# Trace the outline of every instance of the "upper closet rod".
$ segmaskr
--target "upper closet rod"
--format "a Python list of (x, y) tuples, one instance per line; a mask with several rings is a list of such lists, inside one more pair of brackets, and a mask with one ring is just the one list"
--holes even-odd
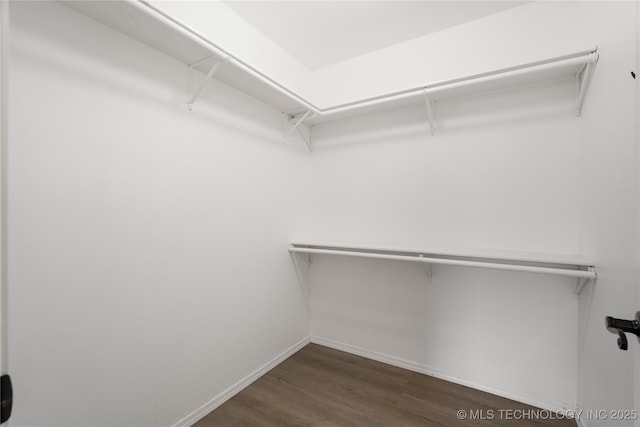
[(321, 114), (339, 113), (349, 111), (358, 108), (372, 106), (391, 101), (395, 101), (420, 95), (426, 90), (430, 95), (439, 91), (450, 90), (474, 84), (486, 83), (503, 78), (514, 77), (561, 67), (569, 67), (582, 64), (588, 65), (596, 62), (599, 55), (595, 50), (589, 50), (580, 52), (570, 56), (555, 57), (546, 61), (541, 61), (479, 74), (428, 84), (367, 99), (331, 107), (321, 110)]
[(145, 0), (139, 0), (134, 4), (147, 6), (139, 8), (150, 15), (149, 10), (162, 17), (165, 23), (221, 58), (229, 58), (229, 61), (300, 105), (296, 110), (296, 118), (309, 111), (313, 113), (311, 116), (344, 112), (387, 102), (399, 100), (409, 97), (423, 94), (425, 89), (430, 93), (441, 90), (451, 89), (472, 84), (485, 82), (505, 77), (515, 77), (519, 75), (565, 66), (584, 64), (594, 64), (598, 58), (597, 48), (592, 49), (516, 66), (430, 84), (421, 85), (416, 87), (326, 108), (320, 108), (247, 63), (236, 57), (208, 39), (189, 26), (162, 11)]

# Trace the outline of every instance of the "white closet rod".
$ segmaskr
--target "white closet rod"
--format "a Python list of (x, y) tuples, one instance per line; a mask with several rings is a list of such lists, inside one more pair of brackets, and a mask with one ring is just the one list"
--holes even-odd
[(451, 89), (472, 84), (490, 81), (501, 78), (513, 77), (531, 72), (572, 65), (593, 63), (597, 61), (598, 55), (595, 49), (588, 50), (535, 62), (474, 75), (423, 85), (416, 87), (326, 108), (320, 108), (309, 101), (247, 63), (236, 57), (208, 39), (189, 26), (165, 13), (145, 0), (138, 0), (137, 5), (145, 5), (146, 9), (141, 6), (137, 6), (147, 14), (151, 16), (153, 12), (164, 19), (165, 23), (190, 39), (221, 58), (229, 58), (231, 63), (247, 72), (262, 82), (301, 105), (299, 110), (310, 111), (316, 115), (322, 115), (343, 112), (423, 94), (425, 88), (429, 93), (441, 90)]
[(598, 57), (598, 53), (591, 51), (580, 52), (579, 56), (555, 58), (548, 61), (527, 64), (517, 67), (469, 76), (462, 78), (438, 82), (388, 94), (378, 97), (371, 98), (328, 108), (321, 111), (321, 114), (346, 112), (358, 108), (371, 106), (391, 101), (395, 101), (416, 96), (423, 95), (425, 90), (431, 95), (441, 91), (450, 90), (474, 84), (486, 83), (504, 78), (515, 77), (532, 73), (563, 67), (569, 67), (575, 65), (594, 63)]
[(350, 256), (359, 257), (420, 262), (430, 264), (439, 264), (483, 268), (539, 273), (566, 276), (584, 279), (596, 279), (597, 275), (595, 271), (576, 270), (570, 269), (544, 267), (525, 265), (495, 263), (441, 258), (422, 257), (418, 255), (414, 256), (349, 251), (343, 250), (335, 250), (308, 248), (291, 247), (288, 252), (295, 253), (301, 253)]

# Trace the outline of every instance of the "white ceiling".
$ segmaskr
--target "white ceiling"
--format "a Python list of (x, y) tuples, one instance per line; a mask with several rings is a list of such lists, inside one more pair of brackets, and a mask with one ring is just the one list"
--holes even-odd
[(304, 65), (312, 70), (390, 46), (414, 38), (441, 30), (524, 4), (529, 1), (388, 1), (224, 1), (226, 5), (263, 34), (272, 40)]

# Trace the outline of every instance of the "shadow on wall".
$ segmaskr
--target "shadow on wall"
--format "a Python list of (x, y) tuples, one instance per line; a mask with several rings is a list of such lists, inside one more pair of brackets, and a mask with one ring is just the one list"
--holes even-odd
[(542, 84), (538, 83), (438, 101), (434, 104), (435, 130), (432, 137), (425, 106), (421, 104), (405, 108), (375, 113), (313, 126), (313, 139), (314, 149), (332, 148), (350, 144), (387, 142), (392, 139), (411, 137), (437, 138), (444, 135), (470, 134), (482, 129), (488, 129), (500, 127), (506, 124), (528, 124), (545, 121), (555, 118), (575, 117), (574, 103), (576, 94), (575, 78), (562, 78), (549, 81)]

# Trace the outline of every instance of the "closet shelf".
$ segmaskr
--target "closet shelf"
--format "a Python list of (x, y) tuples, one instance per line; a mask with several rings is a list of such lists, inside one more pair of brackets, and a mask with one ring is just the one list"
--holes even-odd
[[(434, 103), (444, 100), (478, 94), (486, 94), (502, 89), (511, 88), (569, 77), (575, 78), (577, 82), (575, 109), (576, 115), (580, 116), (593, 68), (599, 57), (596, 47), (591, 49), (548, 59), (454, 79), (428, 83), (415, 87), (353, 102), (323, 109), (304, 123), (314, 124), (375, 112), (421, 104), (426, 106), (427, 116), (433, 132), (435, 126), (433, 113)], [(295, 117), (304, 113), (304, 108), (297, 111), (291, 111)]]
[[(205, 74), (210, 78), (215, 74), (216, 79), (248, 94), (289, 115), (294, 126), (304, 123), (308, 125), (362, 114), (419, 104), (426, 106), (425, 118), (430, 122), (432, 133), (435, 127), (434, 103), (439, 100), (545, 81), (565, 77), (576, 77), (577, 84), (575, 108), (579, 116), (593, 69), (598, 57), (597, 48), (593, 48), (565, 55), (454, 79), (428, 83), (419, 86), (335, 106), (320, 107), (226, 50), (185, 24), (145, 1), (128, 0), (98, 2), (61, 1), (66, 5), (162, 52)], [(189, 94), (189, 104), (198, 98)]]
[[(300, 254), (315, 254), (349, 256), (419, 262), (429, 266), (436, 264), (495, 269), (516, 271), (573, 277), (577, 279), (575, 294), (579, 296), (588, 281), (598, 279), (594, 263), (586, 258), (575, 256), (493, 251), (465, 251), (385, 247), (320, 243), (309, 243), (293, 242), (289, 249), (289, 253)], [(426, 272), (430, 278), (431, 274), (430, 267)], [(311, 264), (310, 257), (304, 261)]]

